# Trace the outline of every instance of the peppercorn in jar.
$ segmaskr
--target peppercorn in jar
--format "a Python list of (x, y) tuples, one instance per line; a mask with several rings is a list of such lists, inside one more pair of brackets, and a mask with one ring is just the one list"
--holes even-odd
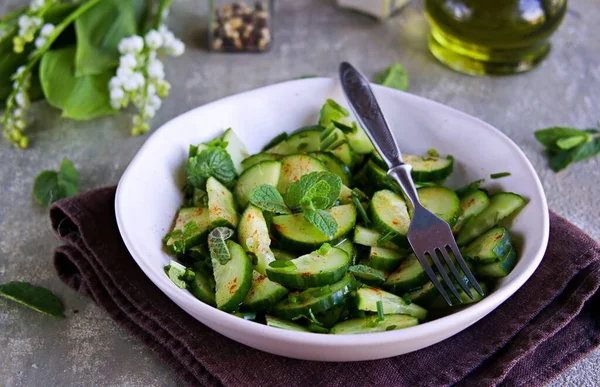
[(263, 52), (270, 49), (272, 42), (272, 36), (273, 0), (250, 3), (239, 1), (234, 2), (210, 0), (209, 31), (209, 48), (214, 51), (231, 52)]

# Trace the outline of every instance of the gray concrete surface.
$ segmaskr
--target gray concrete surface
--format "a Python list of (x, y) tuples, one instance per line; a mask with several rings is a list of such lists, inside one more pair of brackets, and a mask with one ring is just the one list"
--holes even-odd
[[(600, 8), (595, 0), (575, 0), (570, 3), (570, 12), (555, 38), (552, 54), (539, 68), (527, 74), (510, 77), (473, 78), (456, 73), (438, 64), (426, 50), (427, 25), (418, 2), (414, 2), (397, 17), (385, 24), (379, 24), (363, 16), (334, 8), (332, 1), (279, 1), (275, 49), (264, 55), (209, 54), (202, 47), (203, 1), (180, 0), (175, 2), (169, 21), (174, 30), (188, 43), (184, 57), (167, 60), (168, 79), (173, 83), (172, 93), (152, 123), (153, 128), (190, 109), (221, 97), (307, 74), (334, 76), (340, 60), (350, 60), (370, 75), (394, 61), (403, 62), (411, 76), (411, 92), (449, 105), (483, 119), (504, 131), (521, 147), (533, 163), (543, 182), (551, 208), (569, 219), (598, 240), (600, 236), (600, 196), (596, 192), (600, 184), (600, 158), (573, 166), (563, 173), (555, 174), (548, 169), (540, 148), (532, 134), (535, 129), (558, 124), (592, 127), (600, 117)], [(58, 112), (43, 103), (36, 103), (31, 111), (35, 121), (30, 130), (31, 148), (25, 151), (15, 150), (4, 141), (0, 143), (0, 283), (12, 280), (25, 280), (49, 287), (65, 301), (68, 318), (58, 321), (0, 299), (0, 386), (124, 385), (128, 386), (175, 385), (177, 380), (148, 350), (132, 339), (91, 302), (64, 286), (55, 275), (50, 259), (57, 241), (51, 234), (46, 212), (30, 199), (33, 178), (41, 169), (56, 168), (63, 157), (71, 158), (80, 169), (82, 190), (116, 183), (129, 162), (147, 137), (128, 137), (130, 116), (123, 115), (86, 122), (63, 120)], [(550, 383), (554, 386), (590, 386), (598, 384), (600, 352), (595, 352)], [(1, 12), (26, 1), (0, 1)]]

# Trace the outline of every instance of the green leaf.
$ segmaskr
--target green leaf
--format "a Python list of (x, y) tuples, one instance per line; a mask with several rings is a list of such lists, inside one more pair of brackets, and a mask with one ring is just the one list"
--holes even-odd
[(62, 117), (78, 120), (87, 120), (97, 117), (116, 113), (110, 104), (110, 99), (108, 85), (110, 78), (114, 75), (112, 71), (107, 71), (99, 75), (76, 77), (74, 65), (75, 55), (75, 47), (68, 47), (49, 51), (42, 56), (40, 67), (40, 79), (43, 91), (49, 104), (62, 110)]
[(48, 170), (42, 171), (35, 177), (33, 188), (33, 197), (41, 206), (47, 206), (54, 202), (64, 198), (72, 196), (78, 193), (79, 177), (79, 173), (70, 160), (64, 159), (61, 163), (59, 172)]
[(564, 127), (552, 127), (536, 131), (534, 135), (538, 141), (550, 149), (557, 150), (561, 150), (557, 145), (557, 141), (561, 139), (580, 136), (585, 135), (585, 132), (574, 128)]
[(320, 231), (325, 235), (330, 238), (331, 238), (336, 234), (338, 229), (338, 225), (334, 218), (327, 212), (321, 209), (316, 210), (304, 211), (304, 217)]
[(222, 265), (227, 263), (231, 258), (229, 250), (226, 243), (226, 240), (232, 237), (234, 233), (233, 230), (226, 227), (217, 227), (210, 232), (208, 236), (208, 245), (210, 252), (211, 258), (216, 260)]
[(549, 151), (550, 155), (550, 167), (556, 172), (557, 172), (565, 168), (572, 163), (582, 161), (594, 157), (600, 153), (600, 138), (595, 138), (591, 141), (587, 142), (569, 150), (561, 151)]
[(592, 136), (587, 133), (582, 134), (584, 135), (563, 138), (556, 140), (556, 146), (563, 150), (567, 150), (575, 147), (583, 143), (591, 140)]
[(48, 289), (25, 282), (15, 281), (0, 285), (0, 295), (6, 298), (19, 303), (37, 311), (58, 318), (64, 318), (64, 307), (62, 301)]
[(330, 172), (312, 172), (302, 177), (291, 185), (286, 194), (286, 203), (291, 209), (296, 209), (311, 201), (315, 208), (320, 209), (326, 209), (330, 207), (336, 202), (339, 197), (342, 185), (341, 178), (337, 175)]
[(403, 66), (399, 63), (394, 63), (376, 75), (374, 79), (374, 83), (393, 88), (403, 91), (407, 90), (409, 86), (409, 79), (408, 74)]
[(270, 185), (262, 185), (253, 189), (250, 195), (249, 202), (265, 211), (268, 211), (279, 214), (291, 214), (290, 209), (285, 204), (283, 198), (276, 188)]
[(211, 175), (227, 187), (231, 186), (237, 176), (234, 164), (228, 152), (220, 146), (213, 146), (203, 150), (198, 156), (190, 157), (187, 164), (187, 180), (190, 185), (197, 188), (205, 188), (206, 181)]
[(119, 62), (118, 44), (123, 38), (138, 34), (140, 25), (147, 11), (147, 0), (133, 0), (129, 1), (117, 0), (104, 0), (76, 20), (75, 25), (77, 40), (77, 48), (75, 60), (76, 76), (97, 75), (105, 73), (109, 70), (114, 71)]
[(188, 282), (192, 281), (195, 275), (194, 272), (182, 265), (177, 262), (171, 260), (169, 265), (165, 266), (165, 272), (172, 282), (178, 287), (185, 290), (188, 286)]
[(385, 276), (380, 272), (366, 265), (353, 265), (348, 268), (349, 272), (354, 274), (358, 278), (370, 281), (374, 281), (383, 282), (386, 280)]

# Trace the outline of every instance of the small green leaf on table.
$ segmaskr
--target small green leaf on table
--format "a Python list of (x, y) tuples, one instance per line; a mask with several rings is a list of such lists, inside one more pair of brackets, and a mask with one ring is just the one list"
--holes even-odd
[(566, 168), (570, 164), (588, 159), (600, 154), (600, 132), (596, 129), (579, 130), (574, 128), (562, 127), (552, 127), (545, 129), (539, 130), (535, 132), (536, 139), (546, 147), (550, 160), (550, 167), (556, 172)]
[(70, 160), (64, 159), (61, 163), (59, 171), (46, 170), (41, 172), (35, 179), (33, 187), (33, 197), (41, 206), (47, 206), (54, 202), (64, 198), (72, 196), (78, 193), (79, 177), (79, 173)]
[(409, 79), (408, 74), (403, 66), (399, 63), (394, 63), (376, 75), (374, 79), (374, 83), (393, 88), (403, 91), (407, 90), (409, 86)]
[(64, 318), (64, 306), (61, 300), (48, 289), (25, 282), (15, 281), (0, 285), (0, 296), (1, 296), (26, 306), (39, 312), (58, 318)]

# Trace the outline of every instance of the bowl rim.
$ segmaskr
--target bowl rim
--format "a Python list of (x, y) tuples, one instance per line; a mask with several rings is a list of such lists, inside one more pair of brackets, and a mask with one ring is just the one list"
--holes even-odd
[(259, 337), (275, 339), (281, 342), (342, 347), (358, 347), (423, 338), (438, 332), (448, 326), (460, 325), (462, 330), (473, 324), (491, 312), (523, 286), (540, 264), (547, 247), (549, 235), (549, 214), (546, 196), (539, 177), (531, 163), (524, 153), (511, 139), (498, 129), (478, 118), (451, 107), (423, 97), (373, 84), (371, 85), (374, 90), (384, 90), (408, 95), (421, 103), (441, 109), (470, 120), (487, 129), (491, 135), (514, 150), (534, 179), (534, 185), (541, 199), (543, 236), (535, 255), (526, 268), (509, 282), (480, 301), (450, 315), (411, 327), (398, 330), (351, 335), (335, 335), (285, 330), (246, 320), (235, 316), (204, 303), (189, 293), (176, 287), (164, 286), (162, 282), (154, 282), (153, 272), (127, 231), (124, 226), (125, 188), (129, 179), (146, 150), (159, 138), (158, 134), (167, 131), (178, 121), (195, 114), (202, 110), (212, 108), (251, 93), (266, 92), (288, 87), (292, 84), (308, 83), (339, 82), (335, 79), (324, 77), (313, 78), (285, 81), (227, 96), (192, 109), (173, 118), (162, 125), (147, 138), (126, 169), (118, 183), (115, 198), (115, 212), (118, 228), (126, 247), (138, 265), (150, 280), (168, 297), (180, 306), (191, 302), (207, 320), (219, 321), (229, 329), (240, 330)]

